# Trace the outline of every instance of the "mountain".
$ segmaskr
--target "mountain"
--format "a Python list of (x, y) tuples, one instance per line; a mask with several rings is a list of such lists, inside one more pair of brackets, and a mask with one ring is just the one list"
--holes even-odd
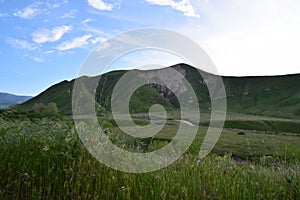
[(29, 96), (19, 96), (7, 93), (0, 93), (0, 108), (7, 108), (12, 105), (17, 104), (23, 103), (24, 102), (30, 99), (31, 98), (33, 97)]
[[(225, 87), (227, 98), (227, 111), (232, 112), (287, 118), (300, 118), (300, 90), (298, 85), (300, 82), (300, 74), (293, 75), (273, 76), (245, 77), (234, 77), (222, 76)], [(142, 112), (147, 112), (151, 105), (158, 103), (164, 106), (168, 110), (175, 110), (179, 109), (179, 105), (175, 95), (166, 87), (156, 84), (146, 84), (135, 91), (130, 101), (130, 111), (135, 113)], [(39, 95), (20, 105), (17, 108), (23, 111), (32, 110), (35, 104), (40, 103), (46, 104), (52, 102), (56, 103), (59, 110), (62, 114), (72, 114), (72, 90), (75, 80), (71, 81), (64, 81), (51, 87)], [(215, 75), (204, 72), (201, 72), (202, 77), (194, 67), (184, 64), (178, 64), (171, 67), (183, 75), (193, 88), (198, 98), (199, 104), (202, 111), (209, 111), (210, 107), (210, 99), (206, 84), (208, 82), (213, 83), (218, 77)], [(110, 72), (102, 75), (96, 89), (96, 100), (101, 111), (111, 111), (110, 104), (111, 95), (114, 87), (120, 78), (128, 71), (127, 70)], [(138, 72), (146, 77), (155, 74), (159, 74), (168, 73), (168, 68), (156, 70), (140, 71)], [(79, 77), (88, 84), (95, 84), (99, 77)], [(186, 88), (181, 79), (176, 86), (176, 90), (183, 92)]]

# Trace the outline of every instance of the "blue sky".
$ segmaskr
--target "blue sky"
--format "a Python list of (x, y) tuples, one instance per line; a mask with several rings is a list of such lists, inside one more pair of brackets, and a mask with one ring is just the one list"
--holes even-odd
[[(300, 63), (299, 59), (300, 45), (300, 2), (296, 0), (226, 0), (120, 0), (42, 0), (38, 1), (22, 0), (0, 0), (0, 92), (8, 92), (16, 94), (36, 95), (55, 83), (66, 79), (70, 80), (76, 76), (81, 66), (91, 51), (107, 39), (122, 32), (134, 29), (148, 27), (155, 27), (171, 29), (190, 37), (206, 50), (215, 63), (221, 75), (265, 75), (295, 73), (300, 73)], [(157, 61), (166, 66), (180, 61), (170, 57), (149, 52), (127, 57), (125, 66), (144, 64)], [(139, 63), (140, 59), (144, 63)]]

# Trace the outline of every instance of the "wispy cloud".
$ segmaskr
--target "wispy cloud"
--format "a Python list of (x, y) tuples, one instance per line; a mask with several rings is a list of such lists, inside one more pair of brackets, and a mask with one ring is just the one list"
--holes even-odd
[(98, 36), (100, 35), (106, 37), (110, 37), (110, 35), (104, 32), (98, 28), (93, 27), (87, 24), (90, 22), (95, 21), (92, 19), (88, 18), (79, 23), (83, 26), (80, 27), (81, 30), (89, 33), (93, 33), (94, 35), (98, 35)]
[(13, 39), (9, 39), (8, 42), (11, 46), (15, 48), (27, 50), (32, 51), (37, 49), (38, 48), (34, 45), (25, 40)]
[(39, 43), (54, 42), (60, 40), (63, 35), (68, 32), (72, 30), (72, 26), (58, 26), (51, 29), (42, 29), (37, 31), (32, 34), (32, 38), (34, 42)]
[(42, 11), (42, 9), (40, 7), (40, 3), (35, 3), (31, 4), (23, 9), (19, 10), (18, 10), (12, 14), (16, 17), (19, 17), (25, 19), (31, 19), (35, 16), (41, 13)]
[(157, 5), (164, 6), (169, 6), (178, 11), (182, 12), (185, 16), (192, 17), (200, 17), (196, 12), (193, 6), (191, 5), (190, 0), (183, 0), (179, 1), (169, 0), (145, 0), (145, 2), (146, 2)]
[(179, 57), (168, 52), (165, 52), (161, 50), (153, 50), (147, 49), (149, 50), (138, 50), (133, 53), (126, 54), (126, 55), (119, 58), (110, 66), (111, 69), (118, 68), (122, 67), (122, 69), (136, 69), (147, 70), (156, 68), (160, 68), (174, 65), (180, 63), (186, 62), (186, 61)]
[(86, 25), (88, 25), (86, 24), (90, 22), (94, 20), (92, 19), (88, 18), (84, 20), (81, 22), (81, 24)]
[(112, 4), (106, 3), (104, 1), (100, 0), (88, 0), (89, 5), (95, 8), (95, 9), (102, 10), (112, 10), (113, 6)]
[[(33, 3), (22, 9), (20, 9), (16, 10), (13, 14), (13, 16), (22, 18), (23, 19), (31, 19), (40, 14), (45, 13), (51, 9), (59, 8), (62, 3), (67, 3), (67, 1), (65, 0), (63, 1), (55, 1), (51, 3), (50, 4), (47, 0), (46, 2), (37, 1)], [(0, 0), (0, 4), (1, 2), (1, 0)]]
[(75, 9), (72, 9), (71, 11), (63, 15), (61, 18), (70, 18), (68, 19), (73, 18), (74, 18), (76, 13), (79, 11)]
[(60, 4), (59, 3), (55, 3), (51, 4), (47, 2), (48, 3), (46, 3), (48, 8), (56, 8), (60, 7)]
[(43, 58), (39, 57), (33, 57), (30, 59), (32, 59), (36, 62), (41, 63), (45, 61)]
[(60, 51), (64, 51), (77, 48), (83, 47), (88, 45), (89, 43), (89, 39), (93, 36), (91, 35), (82, 35), (84, 36), (77, 37), (72, 40), (68, 41), (66, 41), (57, 46), (56, 49)]
[(41, 49), (35, 44), (28, 41), (24, 40), (9, 38), (7, 41), (8, 45), (9, 43), (11, 47), (23, 50), (22, 56), (30, 59), (36, 62), (41, 63), (45, 61), (45, 58), (46, 52), (41, 51)]
[(102, 43), (107, 40), (105, 39), (107, 38), (102, 37), (97, 37), (92, 39), (89, 41), (93, 44)]

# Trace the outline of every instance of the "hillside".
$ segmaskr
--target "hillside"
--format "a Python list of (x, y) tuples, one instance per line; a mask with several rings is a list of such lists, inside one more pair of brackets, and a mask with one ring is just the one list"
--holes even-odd
[(20, 96), (7, 93), (0, 93), (0, 108), (7, 108), (12, 105), (20, 103), (22, 103), (28, 100), (33, 97), (27, 96)]
[[(258, 115), (287, 118), (300, 118), (300, 91), (298, 85), (300, 82), (300, 73), (293, 75), (260, 77), (222, 77), (224, 82), (227, 96), (228, 111), (233, 112)], [(149, 84), (139, 88), (131, 99), (130, 110), (135, 113), (142, 112), (147, 112), (151, 105), (158, 103), (164, 105), (167, 110), (177, 110), (179, 106), (176, 97), (165, 87), (155, 84)], [(36, 103), (47, 103), (52, 102), (56, 103), (59, 110), (62, 114), (72, 114), (71, 108), (72, 88), (75, 80), (70, 81), (64, 81), (51, 87), (37, 96), (17, 107), (19, 109), (23, 111), (27, 111), (32, 109)], [(207, 88), (203, 79), (196, 71), (196, 69), (186, 64), (179, 64), (172, 67), (181, 73), (189, 82), (194, 89), (199, 101), (200, 107), (204, 112), (209, 111), (210, 101)], [(128, 71), (123, 71), (114, 71), (102, 75), (99, 82), (96, 93), (96, 100), (102, 110), (110, 111), (110, 100), (113, 89), (118, 80)], [(214, 81), (217, 76), (203, 72), (204, 78)], [(80, 77), (92, 83), (97, 77)], [(146, 75), (155, 72), (150, 70), (143, 72)], [(154, 73), (162, 73), (164, 69), (160, 69)], [(177, 89), (181, 89), (185, 85), (179, 85)]]

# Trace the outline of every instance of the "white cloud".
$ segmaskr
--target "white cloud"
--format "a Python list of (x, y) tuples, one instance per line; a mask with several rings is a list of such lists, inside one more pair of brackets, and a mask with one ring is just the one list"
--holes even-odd
[(45, 61), (42, 54), (41, 53), (40, 48), (34, 44), (31, 43), (25, 40), (21, 40), (17, 39), (9, 38), (7, 41), (12, 47), (24, 50), (23, 55), (23, 57), (27, 57), (36, 62), (41, 63)]
[[(52, 3), (39, 1), (35, 1), (35, 2), (22, 9), (16, 10), (13, 14), (13, 16), (18, 17), (25, 19), (31, 19), (36, 16), (43, 13), (47, 13), (49, 10), (50, 9), (54, 9), (60, 7), (61, 3), (67, 3), (67, 1), (65, 0), (63, 1), (55, 1)], [(0, 4), (1, 2), (1, 0), (0, 0)]]
[(111, 47), (111, 44), (107, 42), (106, 42), (102, 44), (96, 48), (96, 50), (97, 52), (102, 51)]
[(36, 62), (40, 63), (44, 62), (44, 59), (40, 57), (32, 57), (32, 59)]
[(92, 19), (88, 18), (84, 20), (80, 23), (86, 25), (88, 23), (94, 20)]
[(34, 3), (30, 5), (21, 10), (18, 10), (12, 14), (15, 16), (18, 17), (25, 19), (31, 19), (35, 16), (41, 13), (43, 11), (39, 8), (39, 4), (38, 3)]
[(156, 50), (149, 49), (145, 50), (138, 50), (124, 55), (115, 60), (110, 67), (110, 68), (115, 69), (121, 68), (122, 69), (135, 69), (146, 70), (159, 68), (171, 66), (180, 63), (186, 62), (186, 61), (179, 57), (175, 55), (168, 52), (162, 51), (164, 50)]
[(82, 35), (84, 36), (77, 37), (72, 40), (64, 42), (57, 46), (56, 49), (62, 51), (78, 48), (83, 47), (89, 44), (89, 41), (88, 40), (93, 36), (91, 35)]
[(113, 6), (112, 4), (106, 3), (104, 1), (100, 0), (88, 0), (89, 5), (95, 8), (95, 9), (102, 10), (112, 10)]
[(55, 52), (55, 50), (48, 50), (43, 53), (45, 54), (51, 54)]
[(189, 36), (203, 46), (218, 68), (221, 75), (270, 75), (292, 73), (299, 73), (300, 63), (298, 52), (300, 52), (300, 15), (299, 11), (300, 7), (300, 2), (296, 0), (277, 1), (269, 0), (263, 0), (259, 1), (247, 0), (242, 1), (238, 0), (231, 0), (222, 4), (218, 4), (212, 1), (208, 1), (207, 5), (203, 4), (201, 13), (205, 14), (207, 21), (201, 25), (192, 23), (184, 26), (177, 30)]
[(80, 26), (80, 30), (84, 31), (85, 32), (94, 33), (96, 35), (101, 35), (107, 37), (112, 37), (98, 28), (93, 27), (88, 25), (89, 21), (90, 22), (95, 20), (93, 19), (88, 18), (84, 20), (79, 23), (83, 26)]
[(102, 37), (97, 37), (95, 38), (90, 40), (92, 44), (102, 43), (106, 41), (106, 39)]
[(75, 9), (72, 9), (71, 11), (63, 15), (61, 18), (74, 18), (76, 13), (79, 11)]
[(57, 26), (57, 27), (50, 29), (42, 29), (37, 31), (33, 33), (32, 38), (34, 42), (39, 43), (54, 42), (60, 40), (63, 35), (68, 32), (72, 30), (72, 26)]
[(60, 4), (59, 3), (55, 3), (51, 4), (47, 2), (48, 3), (46, 3), (48, 8), (56, 8), (60, 7)]
[(9, 43), (14, 47), (19, 49), (23, 49), (27, 50), (32, 51), (37, 49), (37, 47), (32, 44), (31, 44), (25, 40), (13, 39), (9, 39), (8, 42)]
[(186, 16), (191, 17), (200, 17), (196, 12), (194, 8), (190, 2), (190, 0), (183, 0), (179, 1), (169, 0), (143, 0), (145, 1), (152, 4), (163, 6), (169, 6), (176, 10), (180, 11), (181, 12)]

